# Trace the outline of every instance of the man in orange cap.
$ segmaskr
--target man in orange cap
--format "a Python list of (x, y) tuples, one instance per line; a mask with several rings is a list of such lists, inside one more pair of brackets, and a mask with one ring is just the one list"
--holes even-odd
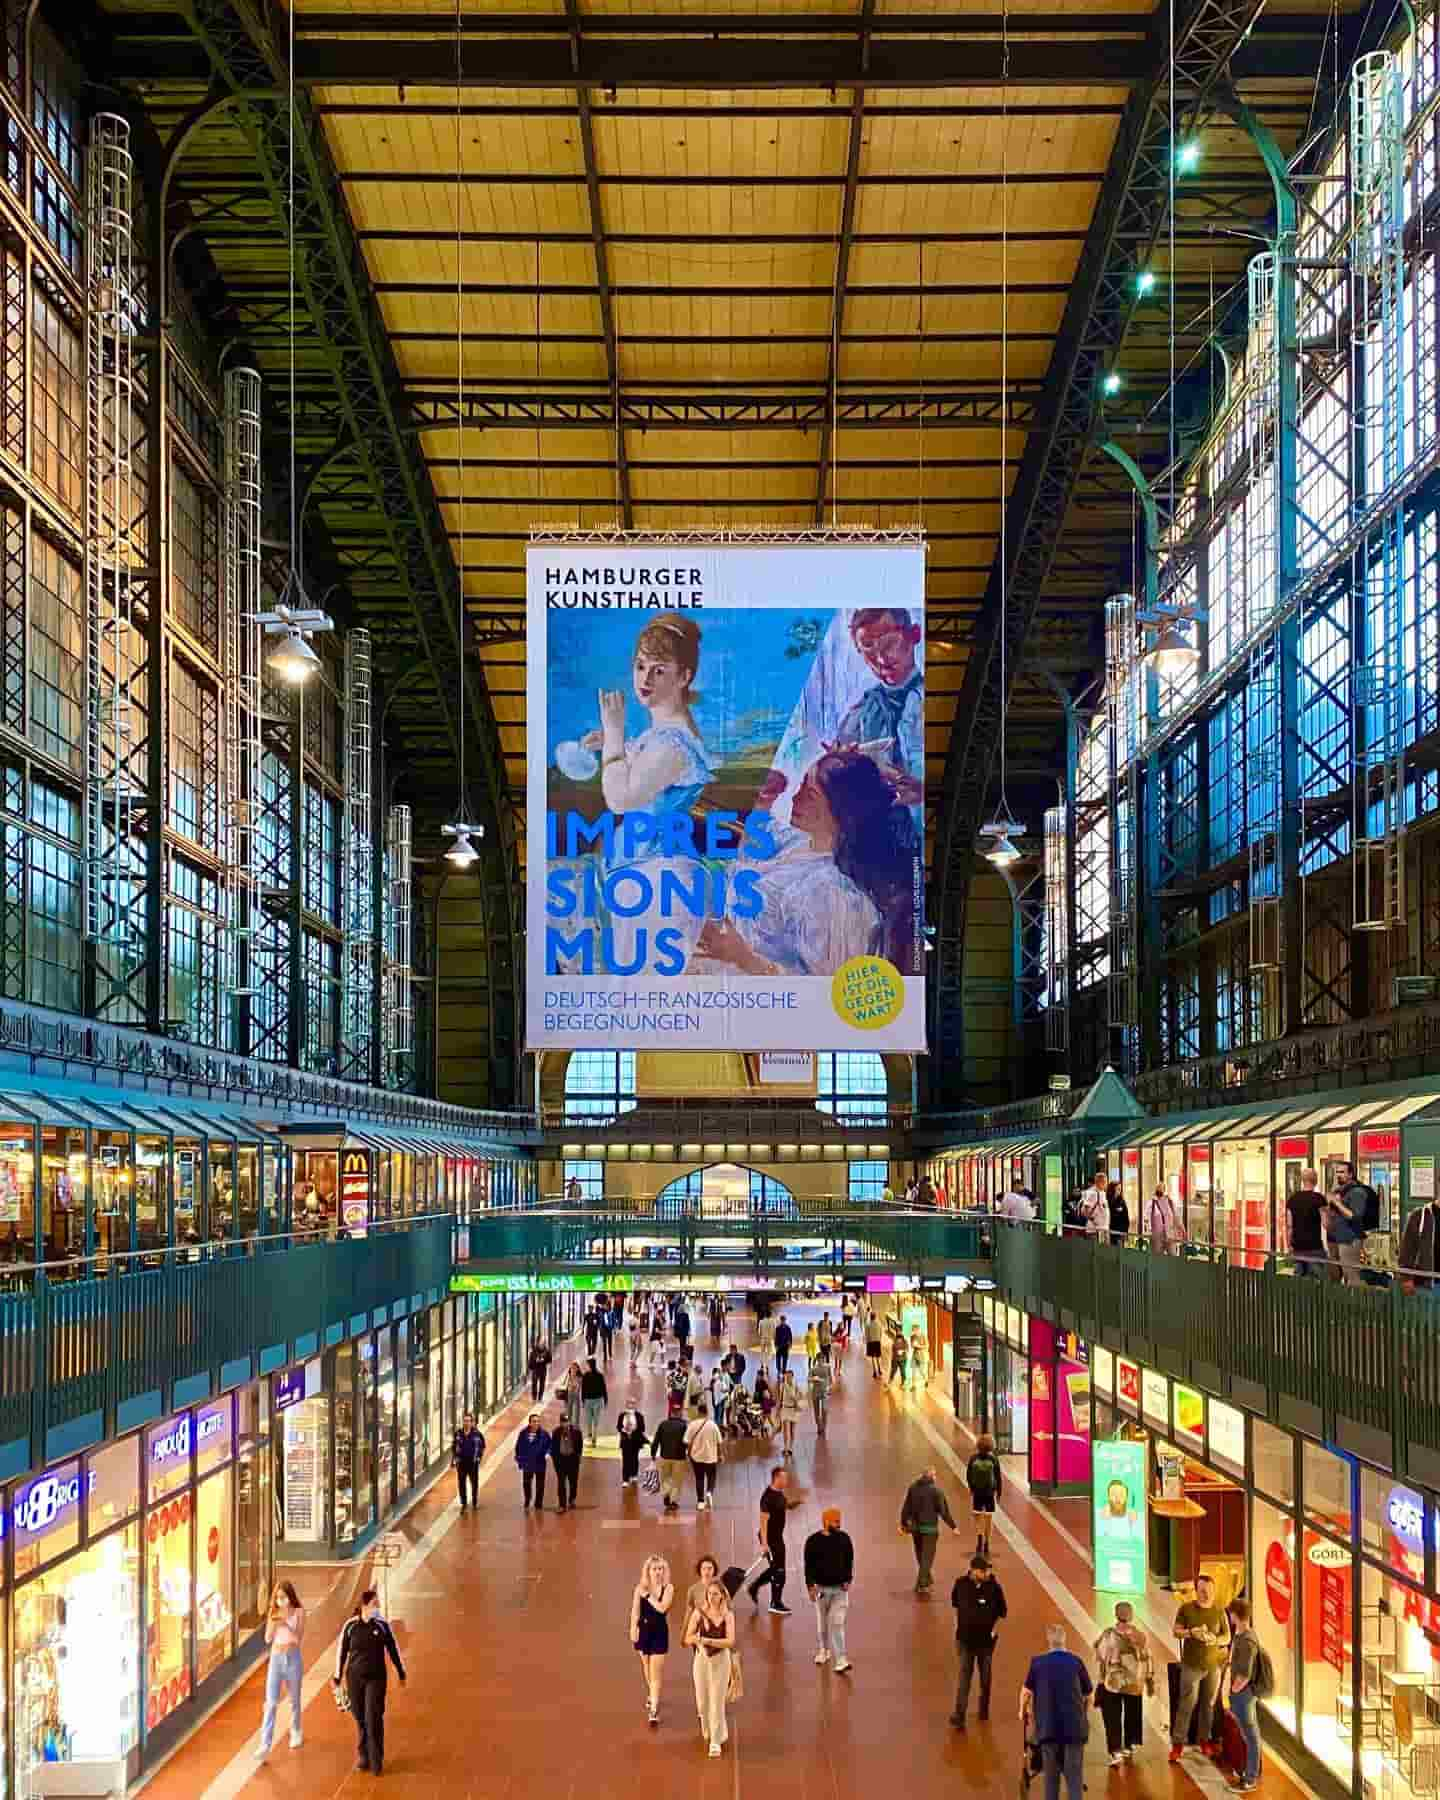
[(822, 1512), (822, 1530), (812, 1534), (804, 1545), (804, 1569), (808, 1595), (816, 1610), (818, 1646), (814, 1661), (820, 1666), (831, 1664), (835, 1673), (846, 1673), (853, 1667), (846, 1654), (845, 1629), (854, 1560), (853, 1544), (849, 1535), (841, 1529), (841, 1510), (832, 1506)]

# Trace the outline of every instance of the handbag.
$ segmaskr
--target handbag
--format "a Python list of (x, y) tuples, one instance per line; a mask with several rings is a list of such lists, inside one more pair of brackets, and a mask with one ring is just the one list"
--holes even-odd
[(343, 1714), (348, 1714), (352, 1712), (352, 1704), (348, 1690), (343, 1682), (332, 1680), (331, 1685), (331, 1693), (338, 1710)]
[(642, 1478), (642, 1486), (645, 1492), (653, 1494), (660, 1490), (660, 1478), (658, 1470), (653, 1463), (645, 1471)]
[(744, 1697), (744, 1683), (741, 1656), (739, 1650), (732, 1650), (726, 1698), (728, 1703), (733, 1703)]

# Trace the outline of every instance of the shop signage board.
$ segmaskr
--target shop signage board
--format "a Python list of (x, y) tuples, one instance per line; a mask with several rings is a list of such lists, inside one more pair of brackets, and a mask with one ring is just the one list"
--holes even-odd
[(760, 1053), (758, 1060), (759, 1085), (807, 1086), (813, 1088), (816, 1078), (815, 1052), (811, 1051), (768, 1051)]
[(1276, 1145), (1276, 1156), (1282, 1160), (1302, 1160), (1310, 1156), (1310, 1140), (1308, 1136), (1288, 1136), (1278, 1138)]
[(1167, 1431), (1170, 1427), (1169, 1398), (1169, 1382), (1167, 1378), (1155, 1371), (1144, 1369), (1142, 1373), (1141, 1387), (1144, 1417), (1150, 1422)]
[(1203, 1451), (1205, 1443), (1205, 1401), (1202, 1393), (1177, 1382), (1174, 1386), (1174, 1431), (1192, 1447), (1197, 1447)]
[(924, 1051), (924, 546), (920, 543), (605, 543), (556, 540), (527, 549), (528, 818), (534, 823), (527, 873), (527, 1048)]
[(344, 1150), (341, 1165), (340, 1188), (340, 1205), (341, 1223), (352, 1237), (362, 1237), (366, 1235), (369, 1213), (370, 1181), (370, 1157), (368, 1151), (351, 1147)]
[(1133, 1415), (1138, 1415), (1141, 1401), (1141, 1371), (1139, 1365), (1123, 1357), (1117, 1357), (1116, 1399), (1119, 1406)]
[(1146, 1447), (1143, 1442), (1110, 1440), (1094, 1443), (1092, 1454), (1092, 1490), (1096, 1587), (1108, 1593), (1144, 1593), (1146, 1586), (1146, 1526), (1145, 1509)]
[(1093, 1345), (1090, 1352), (1093, 1381), (1097, 1396), (1107, 1401), (1112, 1398), (1114, 1390), (1114, 1369), (1115, 1359), (1110, 1351), (1099, 1345)]
[(1373, 1158), (1398, 1157), (1400, 1150), (1400, 1133), (1398, 1129), (1377, 1129), (1373, 1130), (1362, 1130), (1357, 1133), (1357, 1156)]
[(1211, 1398), (1208, 1405), (1208, 1441), (1210, 1458), (1233, 1473), (1243, 1477), (1245, 1466), (1245, 1415), (1237, 1409)]
[(1293, 1610), (1294, 1588), (1294, 1577), (1292, 1561), (1284, 1545), (1273, 1540), (1267, 1548), (1264, 1564), (1264, 1583), (1267, 1602), (1271, 1614), (1276, 1622), (1283, 1625), (1289, 1622)]
[(1412, 1201), (1433, 1199), (1436, 1193), (1435, 1173), (1436, 1161), (1433, 1156), (1416, 1157), (1409, 1159), (1409, 1196)]
[[(528, 1275), (511, 1272), (487, 1272), (466, 1271), (451, 1274), (450, 1292), (513, 1293), (536, 1292), (607, 1292), (632, 1291), (636, 1284), (633, 1276), (627, 1273), (614, 1272), (603, 1274)], [(646, 1285), (665, 1286), (665, 1277), (658, 1277), (653, 1281), (647, 1280)]]

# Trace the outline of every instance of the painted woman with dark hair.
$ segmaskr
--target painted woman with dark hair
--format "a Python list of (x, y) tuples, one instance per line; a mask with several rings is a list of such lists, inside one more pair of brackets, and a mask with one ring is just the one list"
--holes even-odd
[(915, 931), (914, 896), (917, 849), (910, 809), (897, 803), (895, 792), (872, 757), (850, 750), (836, 750), (822, 757), (813, 770), (837, 824), (835, 866), (869, 897), (882, 917), (878, 951), (904, 973), (915, 973)]
[(902, 859), (896, 845), (909, 839), (909, 819), (871, 759), (850, 750), (824, 755), (807, 774), (793, 797), (792, 823), (800, 837), (778, 857), (758, 866), (762, 906), (757, 918), (708, 922), (697, 945), (702, 956), (750, 975), (830, 975), (854, 956), (891, 953), (889, 907), (897, 918), (913, 877), (913, 855)]

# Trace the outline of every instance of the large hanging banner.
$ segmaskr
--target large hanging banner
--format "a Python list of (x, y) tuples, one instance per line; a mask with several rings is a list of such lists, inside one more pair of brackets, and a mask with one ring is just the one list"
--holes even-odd
[(528, 894), (527, 1044), (529, 1048), (924, 1050), (924, 546), (907, 543), (532, 544), (527, 559)]

